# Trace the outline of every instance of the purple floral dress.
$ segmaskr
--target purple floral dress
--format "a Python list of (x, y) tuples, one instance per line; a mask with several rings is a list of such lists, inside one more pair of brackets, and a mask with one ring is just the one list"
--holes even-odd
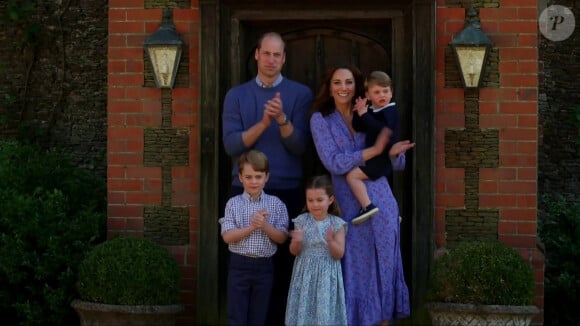
[[(386, 178), (383, 177), (375, 181), (365, 181), (370, 198), (380, 211), (366, 222), (358, 225), (349, 225), (349, 231), (346, 235), (346, 250), (342, 262), (348, 325), (376, 325), (385, 320), (393, 320), (409, 316), (410, 310), (409, 293), (404, 277), (400, 247), (400, 231), (398, 218), (399, 214), (398, 206)], [(311, 131), (318, 154), (322, 162), (331, 175), (335, 190), (335, 195), (345, 221), (350, 222), (357, 214), (360, 207), (345, 179), (345, 174), (352, 169), (364, 163), (361, 152), (364, 148), (365, 137), (364, 133), (357, 133), (353, 136), (339, 113), (335, 112), (325, 117), (315, 112), (310, 121)], [(400, 154), (398, 158), (392, 165), (395, 170), (404, 168), (405, 156)]]

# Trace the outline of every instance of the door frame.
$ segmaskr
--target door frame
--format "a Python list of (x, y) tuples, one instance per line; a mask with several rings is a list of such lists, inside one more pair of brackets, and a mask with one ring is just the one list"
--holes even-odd
[[(301, 19), (320, 19), (384, 18), (393, 20), (393, 45), (407, 44), (401, 49), (394, 45), (393, 57), (393, 74), (396, 85), (412, 85), (399, 91), (397, 98), (409, 99), (411, 114), (411, 135), (401, 135), (410, 138), (417, 144), (414, 151), (421, 155), (409, 155), (407, 170), (412, 180), (411, 195), (412, 215), (410, 244), (412, 253), (410, 290), (413, 308), (417, 308), (426, 289), (429, 269), (434, 248), (433, 231), (434, 209), (434, 158), (435, 134), (434, 130), (435, 50), (435, 0), (402, 1), (398, 4), (373, 5), (378, 9), (368, 10), (347, 8), (330, 10), (328, 5), (311, 9), (306, 5), (289, 9), (276, 2), (266, 9), (257, 9), (227, 6), (219, 0), (199, 0), (200, 18), (200, 64), (199, 68), (200, 96), (199, 106), (200, 118), (199, 139), (201, 151), (200, 160), (200, 191), (197, 251), (197, 296), (195, 310), (197, 325), (217, 325), (225, 312), (221, 310), (218, 283), (218, 259), (219, 227), (217, 222), (219, 206), (219, 180), (219, 160), (221, 143), (220, 132), (220, 113), (224, 94), (230, 86), (239, 83), (241, 62), (230, 62), (232, 70), (227, 82), (222, 80), (222, 62), (236, 56), (230, 53), (224, 54), (220, 42), (226, 40), (224, 31), (228, 31), (230, 45), (223, 48), (233, 49), (239, 48), (240, 23), (246, 20)], [(397, 73), (394, 68), (409, 66), (404, 73)], [(413, 63), (402, 64), (410, 57)]]

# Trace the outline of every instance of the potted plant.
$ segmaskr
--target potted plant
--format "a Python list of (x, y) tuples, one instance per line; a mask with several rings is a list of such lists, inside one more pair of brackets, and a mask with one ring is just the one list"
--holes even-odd
[(80, 316), (82, 326), (120, 325), (149, 326), (174, 325), (177, 314), (184, 309), (179, 303), (180, 283), (180, 272), (177, 262), (164, 247), (148, 239), (128, 237), (118, 237), (104, 242), (92, 249), (79, 265), (78, 279), (76, 285), (80, 300), (74, 300), (71, 304)]
[(427, 307), (434, 326), (471, 325), (529, 325), (534, 315), (538, 313), (538, 308), (532, 305), (535, 294), (535, 283), (532, 268), (523, 258), (516, 249), (510, 247), (503, 243), (497, 242), (466, 242), (458, 244), (447, 253), (435, 260), (431, 271), (427, 296)]

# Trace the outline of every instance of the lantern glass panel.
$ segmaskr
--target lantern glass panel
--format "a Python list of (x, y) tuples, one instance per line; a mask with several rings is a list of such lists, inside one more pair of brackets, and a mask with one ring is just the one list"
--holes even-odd
[(478, 87), (480, 82), (487, 49), (487, 46), (455, 46), (455, 50), (465, 87), (470, 88)]
[(173, 45), (149, 45), (148, 48), (149, 57), (153, 68), (157, 87), (162, 88), (171, 88), (174, 80), (177, 69), (177, 63), (179, 62), (180, 50), (179, 46)]

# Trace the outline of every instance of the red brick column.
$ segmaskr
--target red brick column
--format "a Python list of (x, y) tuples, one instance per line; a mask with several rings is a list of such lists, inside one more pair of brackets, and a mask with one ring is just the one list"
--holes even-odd
[[(482, 31), (488, 35), (494, 44), (494, 55), (488, 61), (488, 66), (494, 66), (485, 75), (485, 79), (478, 98), (478, 133), (496, 131), (498, 153), (495, 167), (480, 166), (476, 175), (475, 194), (478, 210), (497, 214), (497, 238), (520, 251), (523, 257), (530, 261), (535, 271), (536, 283), (536, 306), (543, 309), (544, 259), (536, 248), (537, 236), (538, 84), (538, 12), (536, 0), (497, 0), (494, 8), (479, 8)], [(442, 250), (448, 245), (450, 211), (466, 209), (473, 179), (467, 179), (467, 169), (451, 164), (447, 152), (449, 144), (449, 130), (461, 131), (466, 128), (466, 100), (464, 90), (449, 81), (449, 65), (456, 62), (449, 60), (449, 42), (464, 28), (465, 10), (458, 2), (437, 0), (436, 105), (435, 123), (436, 141), (436, 200), (435, 235), (437, 249)], [(537, 324), (543, 324), (543, 315), (533, 321)]]
[[(143, 41), (158, 28), (162, 20), (162, 9), (145, 9), (144, 0), (109, 0), (108, 79), (108, 144), (107, 149), (108, 171), (108, 235), (134, 236), (139, 237), (147, 236), (146, 219), (150, 214), (154, 220), (158, 211), (175, 210), (174, 215), (185, 214), (182, 243), (165, 244), (180, 264), (182, 273), (182, 301), (186, 308), (179, 323), (192, 325), (194, 321), (197, 227), (199, 190), (198, 149), (198, 56), (199, 15), (197, 1), (192, 0), (190, 8), (174, 9), (173, 18), (177, 32), (185, 43), (183, 59), (186, 70), (181, 67), (177, 77), (184, 76), (183, 81), (172, 90), (162, 91), (147, 83)], [(158, 129), (163, 134), (178, 135), (187, 153), (183, 164), (147, 163), (147, 156), (155, 156), (155, 148), (147, 149), (146, 137), (148, 133), (154, 134)], [(168, 98), (166, 111), (162, 102), (163, 91)], [(174, 217), (169, 213), (167, 218)]]

